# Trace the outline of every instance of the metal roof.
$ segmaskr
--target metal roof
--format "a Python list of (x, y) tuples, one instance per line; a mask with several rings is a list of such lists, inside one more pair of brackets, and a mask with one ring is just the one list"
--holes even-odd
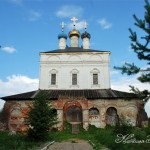
[(40, 90), (28, 92), (14, 95), (2, 97), (1, 99), (2, 99), (6, 101), (17, 100), (31, 100), (35, 98), (37, 94), (45, 94), (48, 99), (51, 100), (56, 100), (60, 98), (58, 97), (85, 97), (87, 99), (117, 99), (121, 98), (126, 99), (139, 98), (133, 93), (129, 93), (115, 90), (109, 89), (96, 89), (88, 90), (90, 89), (86, 89), (84, 90)]
[(84, 49), (81, 47), (68, 47), (64, 49), (58, 49), (50, 51), (42, 52), (40, 53), (67, 53), (80, 52), (106, 52), (110, 53), (110, 51), (104, 51), (98, 50), (88, 49)]

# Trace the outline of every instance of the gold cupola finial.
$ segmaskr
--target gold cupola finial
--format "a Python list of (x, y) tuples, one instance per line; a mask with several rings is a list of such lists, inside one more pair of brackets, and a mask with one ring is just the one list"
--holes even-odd
[(69, 37), (76, 36), (78, 36), (78, 39), (80, 37), (80, 33), (77, 29), (76, 31), (76, 23), (77, 25), (76, 21), (79, 20), (75, 17), (74, 17), (70, 19), (72, 20), (70, 21), (73, 21), (73, 26), (74, 26), (73, 30), (69, 32)]

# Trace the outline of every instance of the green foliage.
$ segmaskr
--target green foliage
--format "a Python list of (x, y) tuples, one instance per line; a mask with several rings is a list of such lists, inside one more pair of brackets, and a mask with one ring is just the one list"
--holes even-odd
[[(138, 78), (139, 81), (143, 83), (148, 82), (150, 82), (150, 73), (146, 74), (143, 74), (139, 77)], [(150, 70), (149, 69), (149, 71), (150, 71)]]
[[(135, 26), (136, 26), (142, 30), (143, 32), (144, 30), (145, 37), (142, 37), (138, 38), (137, 34), (135, 33), (137, 32), (133, 32), (132, 29), (129, 28), (130, 33), (131, 35), (129, 36), (132, 42), (131, 45), (131, 47), (137, 55), (140, 60), (144, 60), (149, 61), (146, 63), (150, 64), (150, 50), (149, 46), (150, 38), (150, 18), (149, 20), (150, 16), (150, 2), (149, 4), (148, 0), (145, 0), (145, 14), (144, 19), (139, 19), (134, 13), (133, 17), (135, 20)], [(139, 39), (142, 39), (141, 40), (141, 42), (139, 42)], [(148, 81), (146, 82), (150, 82), (150, 80)]]
[[(91, 125), (88, 131), (86, 131), (83, 129), (77, 134), (72, 134), (70, 131), (70, 127), (67, 127), (65, 130), (61, 131), (50, 131), (49, 134), (51, 135), (49, 139), (50, 141), (55, 140), (53, 141), (59, 142), (63, 141), (68, 140), (74, 143), (75, 141), (76, 143), (76, 139), (81, 139), (89, 141), (89, 143), (93, 146), (94, 150), (106, 149), (104, 147), (114, 150), (135, 150), (133, 149), (140, 150), (145, 150), (149, 149), (149, 145), (150, 143), (122, 143), (124, 142), (116, 143), (115, 141), (117, 137), (117, 133), (114, 133), (114, 126), (108, 126), (105, 128), (104, 129), (100, 128), (96, 128), (95, 126)], [(36, 149), (42, 145), (43, 143), (40, 142), (40, 143), (34, 140), (30, 140), (25, 136), (27, 135), (22, 135), (18, 134), (14, 135), (10, 135), (9, 133), (5, 132), (0, 132), (0, 149), (5, 150), (11, 149), (16, 150), (31, 150)], [(134, 134), (134, 138), (137, 140), (145, 140), (150, 138), (147, 138), (147, 135), (150, 135), (150, 127), (146, 128), (139, 128), (133, 127), (131, 131), (127, 134)], [(67, 123), (66, 124), (67, 126), (71, 126)], [(122, 133), (122, 135), (127, 135)], [(6, 143), (7, 140), (7, 145)]]
[(150, 118), (148, 118), (148, 127), (142, 129), (145, 131), (145, 132), (148, 137), (150, 134)]
[(34, 148), (39, 146), (39, 144), (40, 144), (42, 143), (38, 143), (32, 140), (28, 140), (26, 136), (24, 135), (19, 134), (13, 135), (11, 135), (7, 132), (0, 132), (0, 149), (3, 150), (30, 150), (34, 149)]
[(132, 131), (135, 136), (136, 139), (139, 140), (145, 140), (147, 136), (147, 134), (144, 129), (140, 128), (136, 128)]
[[(144, 37), (139, 37), (136, 32), (134, 32), (130, 27), (129, 30), (130, 34), (129, 38), (131, 39), (131, 47), (135, 53), (136, 53), (139, 60), (143, 60), (147, 62), (147, 64), (150, 65), (150, 4), (148, 0), (145, 0), (145, 12), (144, 19), (139, 19), (134, 13), (133, 17), (135, 21), (134, 25), (143, 31), (144, 35)], [(140, 72), (140, 76), (137, 78), (140, 82), (145, 83), (150, 83), (150, 70), (149, 66), (145, 69), (142, 69), (134, 64), (134, 63), (126, 63), (121, 67), (113, 67), (116, 69), (121, 70), (122, 74), (124, 74), (131, 75), (136, 74)], [(149, 94), (145, 94), (144, 97), (144, 98), (149, 99), (150, 92), (147, 93)], [(142, 95), (145, 92), (141, 91)]]
[(64, 124), (64, 131), (71, 133), (71, 124), (69, 122), (65, 121)]
[(122, 71), (122, 74), (126, 73), (128, 75), (137, 74), (140, 70), (141, 69), (136, 66), (135, 65), (134, 63), (130, 64), (128, 63), (124, 63), (126, 64), (121, 67), (118, 67), (114, 66), (114, 69), (117, 69)]
[(49, 135), (49, 131), (51, 127), (55, 124), (56, 124), (56, 118), (57, 114), (55, 113), (53, 107), (52, 109), (45, 95), (44, 94), (40, 94), (39, 96), (38, 94), (33, 103), (33, 106), (30, 111), (28, 116), (28, 122), (30, 125), (30, 127), (28, 131), (28, 136), (36, 140), (43, 141), (48, 139)]
[(135, 87), (130, 85), (129, 87), (131, 88), (131, 92), (132, 90), (139, 98), (143, 100), (143, 102), (147, 102), (149, 100), (150, 96), (150, 92), (147, 90), (140, 91), (137, 87), (136, 89)]
[(115, 127), (114, 125), (114, 130), (112, 131), (116, 134), (123, 134), (123, 135), (131, 133), (133, 128), (129, 120), (128, 120), (123, 116), (122, 115), (119, 119), (119, 125), (118, 123)]

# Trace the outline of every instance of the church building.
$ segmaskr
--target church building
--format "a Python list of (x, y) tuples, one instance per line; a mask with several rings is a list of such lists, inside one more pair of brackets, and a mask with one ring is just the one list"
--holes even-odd
[[(5, 102), (4, 109), (7, 113), (7, 126), (10, 131), (17, 131), (21, 132), (26, 130), (28, 128), (28, 124), (25, 123), (25, 118), (27, 117), (29, 110), (29, 105), (32, 105), (32, 103), (37, 94), (42, 93), (46, 94), (47, 98), (54, 109), (56, 110), (58, 119), (58, 123), (55, 127), (59, 130), (62, 130), (64, 126), (64, 122), (67, 121), (73, 124), (81, 124), (84, 129), (88, 129), (89, 125), (94, 125), (98, 128), (104, 128), (107, 124), (114, 125), (118, 123), (120, 118), (123, 116), (134, 126), (140, 123), (142, 123), (140, 117), (140, 113), (145, 112), (143, 106), (143, 102), (135, 94), (111, 89), (110, 76), (110, 51), (100, 50), (95, 50), (90, 47), (90, 41), (91, 35), (87, 31), (87, 25), (85, 21), (85, 30), (82, 34), (77, 30), (76, 25), (77, 18), (73, 17), (71, 20), (73, 21), (73, 26), (71, 30), (68, 35), (64, 33), (64, 23), (61, 24), (62, 28), (62, 32), (58, 36), (58, 49), (44, 52), (40, 52), (40, 71), (39, 88), (38, 90), (20, 94), (3, 97), (2, 98)], [(67, 46), (67, 40), (71, 41), (70, 42), (70, 46)], [(79, 45), (79, 40), (83, 41), (81, 45)]]

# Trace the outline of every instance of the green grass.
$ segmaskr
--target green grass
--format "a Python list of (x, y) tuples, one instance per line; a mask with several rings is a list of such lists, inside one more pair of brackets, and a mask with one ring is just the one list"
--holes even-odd
[(38, 143), (33, 140), (29, 139), (24, 135), (19, 134), (11, 135), (7, 132), (0, 132), (0, 150), (32, 150), (41, 145), (41, 143)]
[[(147, 137), (147, 131), (149, 131), (150, 133), (150, 128), (141, 129), (139, 128), (132, 128), (126, 129), (129, 127), (123, 127), (123, 130), (125, 130), (129, 131), (129, 133), (125, 133), (125, 131), (121, 131), (121, 127), (119, 130), (119, 133), (116, 133), (116, 127), (107, 127), (104, 129), (97, 128), (93, 126), (91, 126), (88, 131), (86, 131), (82, 129), (79, 130), (81, 131), (77, 134), (73, 134), (71, 133), (71, 129), (69, 128), (66, 130), (65, 130), (58, 132), (54, 131), (50, 133), (51, 137), (51, 140), (56, 140), (54, 141), (60, 142), (65, 140), (74, 139), (83, 139), (91, 142), (88, 143), (95, 146), (93, 146), (95, 150), (100, 150), (104, 146), (112, 150), (136, 150), (149, 150), (150, 144), (150, 143), (133, 143), (131, 142), (127, 143), (119, 142), (121, 143), (116, 143), (115, 141), (117, 138), (117, 134), (122, 133), (123, 135), (130, 134), (134, 134), (134, 136), (136, 139), (137, 140), (142, 140), (146, 141)], [(150, 140), (150, 137), (149, 138)]]
[[(93, 146), (95, 150), (100, 150), (104, 146), (112, 150), (139, 150), (149, 150), (150, 144), (150, 140), (149, 141), (149, 143), (140, 143), (142, 144), (134, 143), (128, 143), (124, 144), (123, 142), (117, 143), (115, 141), (117, 137), (117, 134), (122, 133), (123, 135), (127, 133), (123, 130), (130, 132), (126, 134), (133, 134), (137, 141), (138, 140), (145, 140), (150, 138), (147, 138), (150, 132), (150, 127), (146, 128), (135, 128), (137, 127), (132, 128), (123, 126), (124, 127), (118, 129), (117, 127), (107, 127), (104, 129), (97, 128), (93, 126), (90, 126), (89, 130), (87, 131), (80, 127), (80, 132), (77, 134), (72, 134), (71, 131), (71, 127), (68, 123), (67, 125), (66, 123), (64, 131), (50, 131), (49, 134), (49, 141), (54, 141), (52, 140), (59, 142), (68, 140), (72, 142), (76, 142), (76, 139), (81, 139), (89, 141), (89, 143)], [(17, 134), (15, 135), (10, 135), (6, 132), (0, 132), (0, 150), (33, 150), (42, 145), (44, 143), (37, 142), (33, 140), (29, 139), (24, 135)]]

